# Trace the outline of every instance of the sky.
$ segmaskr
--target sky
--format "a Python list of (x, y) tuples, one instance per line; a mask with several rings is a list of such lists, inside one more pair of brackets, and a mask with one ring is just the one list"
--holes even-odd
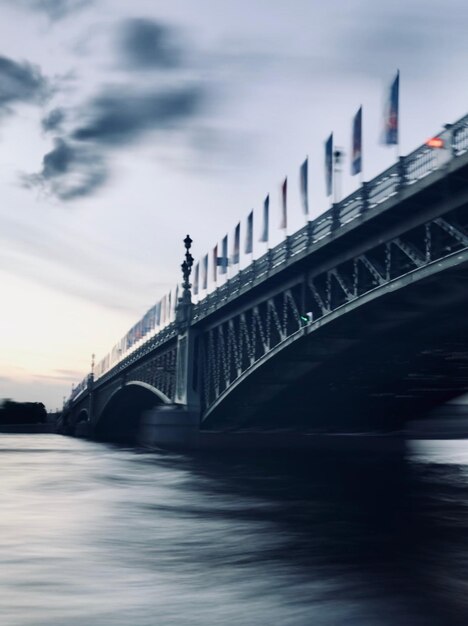
[[(185, 234), (192, 235), (194, 259), (198, 260), (255, 209), (255, 257), (266, 251), (257, 241), (262, 203), (269, 192), (273, 246), (283, 236), (278, 228), (281, 181), (288, 175), (289, 233), (303, 225), (298, 186), (299, 165), (309, 155), (309, 199), (311, 218), (329, 208), (324, 179), (324, 142), (330, 132), (349, 157), (352, 117), (362, 104), (364, 180), (369, 180), (394, 162), (396, 151), (379, 143), (386, 92), (398, 68), (400, 72), (400, 154), (406, 154), (467, 112), (468, 95), (466, 29), (468, 6), (465, 0), (396, 0), (384, 4), (374, 0), (159, 0), (0, 0), (0, 398), (44, 402), (50, 411), (62, 405), (63, 397), (90, 371), (91, 353), (99, 361), (145, 312), (179, 282)], [(343, 194), (354, 192), (360, 182), (349, 174), (349, 158), (344, 162)]]

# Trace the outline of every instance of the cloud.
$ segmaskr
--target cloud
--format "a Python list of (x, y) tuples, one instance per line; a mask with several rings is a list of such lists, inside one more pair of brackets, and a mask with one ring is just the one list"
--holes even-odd
[(22, 185), (27, 188), (38, 188), (54, 195), (62, 200), (69, 200), (81, 197), (89, 194), (104, 184), (107, 178), (107, 171), (102, 156), (85, 146), (74, 144), (62, 138), (56, 138), (54, 144), (54, 148), (44, 156), (41, 171), (34, 174), (22, 174)]
[(0, 110), (8, 112), (11, 110), (11, 104), (18, 103), (27, 103), (42, 104), (51, 94), (51, 86), (49, 82), (43, 75), (38, 66), (25, 62), (18, 62), (0, 55)]
[(25, 8), (44, 13), (53, 21), (61, 19), (93, 3), (95, 0), (10, 0), (12, 4), (18, 5), (19, 4)]
[(202, 89), (198, 86), (187, 86), (171, 90), (136, 93), (131, 93), (126, 89), (107, 91), (90, 102), (81, 112), (85, 120), (72, 134), (73, 139), (81, 141), (94, 141), (103, 144), (123, 144), (131, 142), (147, 130), (166, 129), (174, 127), (195, 115), (199, 109), (202, 98)]
[[(55, 138), (53, 149), (43, 157), (42, 168), (38, 173), (21, 175), (21, 182), (24, 188), (38, 188), (57, 197), (61, 200), (67, 201), (89, 195), (105, 184), (109, 177), (107, 161), (109, 149), (130, 144), (148, 131), (178, 129), (182, 123), (197, 114), (202, 98), (202, 90), (197, 86), (188, 86), (181, 88), (169, 89), (151, 92), (132, 93), (129, 89), (109, 89), (73, 112), (76, 120), (82, 119), (69, 133)], [(54, 109), (42, 122), (43, 128), (47, 131), (60, 128), (65, 116), (63, 109)]]
[[(21, 175), (22, 185), (28, 188), (38, 188), (65, 201), (90, 195), (102, 187), (109, 177), (109, 159), (111, 152), (145, 138), (150, 131), (164, 133), (163, 141), (168, 141), (171, 134), (176, 134), (179, 140), (181, 129), (189, 136), (194, 120), (204, 111), (208, 97), (212, 95), (203, 79), (192, 76), (190, 81), (182, 77), (188, 68), (183, 62), (180, 45), (170, 28), (145, 18), (135, 18), (122, 21), (117, 32), (118, 53), (125, 61), (121, 67), (132, 70), (124, 73), (124, 83), (101, 85), (93, 96), (81, 104), (63, 106), (52, 109), (42, 120), (42, 129), (54, 137), (54, 148), (44, 156), (41, 170), (36, 173)], [(147, 73), (135, 72), (135, 68), (144, 69), (165, 69), (164, 76), (159, 73), (149, 82)]]
[(59, 108), (54, 108), (43, 118), (41, 122), (42, 128), (44, 132), (51, 132), (56, 131), (60, 129), (65, 119), (65, 113), (63, 109)]
[(182, 61), (182, 49), (176, 41), (171, 28), (156, 21), (143, 18), (131, 18), (123, 21), (118, 32), (117, 40), (120, 54), (125, 64), (135, 69), (170, 69), (180, 66)]

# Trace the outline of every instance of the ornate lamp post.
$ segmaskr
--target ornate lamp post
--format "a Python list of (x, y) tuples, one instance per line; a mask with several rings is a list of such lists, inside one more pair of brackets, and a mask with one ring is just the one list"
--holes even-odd
[(193, 241), (188, 234), (184, 240), (184, 244), (186, 249), (185, 259), (181, 265), (183, 276), (183, 283), (182, 285), (183, 289), (182, 298), (183, 302), (187, 303), (191, 303), (191, 284), (189, 280), (194, 259), (190, 252), (190, 249)]
[(182, 289), (182, 294), (177, 304), (176, 323), (179, 327), (188, 325), (190, 321), (192, 304), (192, 299), (190, 277), (194, 259), (190, 252), (192, 240), (188, 234), (184, 240), (184, 245), (186, 250), (185, 255), (185, 259), (181, 265), (183, 278)]

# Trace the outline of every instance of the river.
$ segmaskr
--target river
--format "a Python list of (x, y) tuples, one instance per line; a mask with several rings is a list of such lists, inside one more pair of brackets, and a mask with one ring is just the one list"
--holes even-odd
[(239, 455), (199, 457), (121, 448), (53, 435), (0, 435), (0, 626), (401, 626), (468, 624), (468, 441), (412, 442), (405, 457), (349, 455)]

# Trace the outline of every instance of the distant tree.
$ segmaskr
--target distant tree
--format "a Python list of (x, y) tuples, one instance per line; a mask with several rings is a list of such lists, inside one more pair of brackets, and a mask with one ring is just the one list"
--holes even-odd
[(35, 402), (27, 402), (23, 403), (15, 402), (9, 399), (5, 399), (0, 409), (0, 424), (21, 424), (44, 423), (47, 421), (47, 415), (45, 407), (43, 403)]

